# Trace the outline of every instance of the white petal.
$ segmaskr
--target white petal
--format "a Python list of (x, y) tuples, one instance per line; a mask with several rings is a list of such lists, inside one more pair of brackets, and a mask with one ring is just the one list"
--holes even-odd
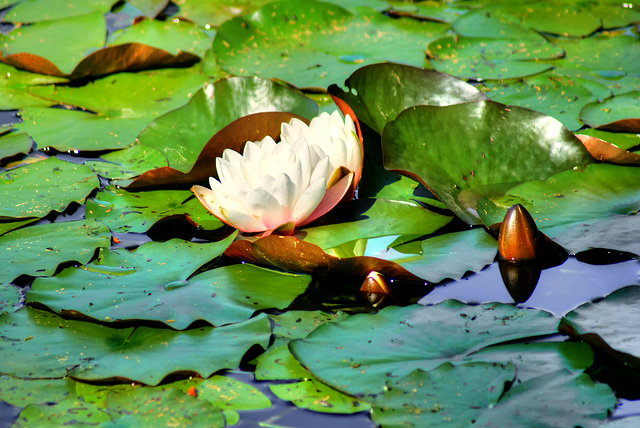
[(290, 215), (286, 207), (281, 206), (276, 198), (263, 188), (253, 189), (247, 196), (246, 203), (247, 210), (256, 218), (261, 220), (265, 227), (265, 230), (273, 230), (282, 224), (288, 222), (290, 219)]
[(326, 181), (324, 177), (313, 182), (299, 197), (292, 214), (293, 221), (297, 225), (306, 219), (314, 211), (321, 201), (326, 191)]

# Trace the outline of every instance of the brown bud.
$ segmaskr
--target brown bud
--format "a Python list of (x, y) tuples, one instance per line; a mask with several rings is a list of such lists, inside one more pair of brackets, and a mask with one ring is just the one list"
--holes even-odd
[(365, 279), (360, 289), (360, 294), (368, 303), (377, 308), (393, 304), (395, 301), (383, 276), (383, 275), (375, 271), (371, 271)]
[(509, 208), (500, 228), (498, 242), (498, 250), (499, 254), (504, 260), (515, 261), (531, 260), (535, 259), (539, 249), (539, 242), (542, 235), (537, 228), (533, 219), (526, 209), (521, 204), (515, 204)]

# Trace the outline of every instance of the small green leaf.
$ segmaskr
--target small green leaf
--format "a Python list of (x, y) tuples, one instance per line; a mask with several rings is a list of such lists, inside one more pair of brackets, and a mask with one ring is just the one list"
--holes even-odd
[(580, 114), (581, 120), (587, 125), (593, 128), (601, 127), (616, 130), (624, 130), (624, 126), (620, 124), (618, 128), (614, 122), (630, 119), (635, 119), (636, 126), (629, 125), (629, 129), (626, 129), (627, 132), (640, 132), (640, 91), (633, 91), (623, 94), (616, 95), (601, 102), (595, 102), (585, 105)]
[(290, 383), (273, 385), (269, 385), (271, 392), (282, 400), (290, 401), (297, 407), (325, 413), (350, 414), (363, 411), (369, 411), (371, 404), (340, 392), (314, 379), (310, 379), (295, 383)]
[(8, 134), (0, 136), (0, 161), (1, 161), (7, 158), (15, 156), (19, 154), (26, 154), (30, 152), (33, 142), (27, 133), (12, 132)]

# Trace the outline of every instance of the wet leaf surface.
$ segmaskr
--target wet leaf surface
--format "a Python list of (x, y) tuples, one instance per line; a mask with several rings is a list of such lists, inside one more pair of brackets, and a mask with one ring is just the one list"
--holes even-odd
[(640, 91), (633, 91), (623, 94), (617, 95), (602, 101), (588, 104), (581, 111), (581, 120), (590, 127), (623, 132), (636, 133), (640, 133)]
[[(169, 374), (176, 372), (194, 372), (206, 377), (221, 369), (237, 367), (244, 353), (256, 343), (266, 349), (271, 329), (266, 315), (260, 315), (246, 322), (217, 328), (203, 327), (181, 332), (173, 330), (144, 327), (117, 329), (80, 321), (66, 320), (50, 313), (27, 308), (13, 314), (0, 316), (0, 330), (3, 336), (0, 349), (7, 357), (1, 373), (26, 378), (59, 377), (70, 375), (82, 380), (95, 380), (115, 378), (123, 378), (155, 386)], [(153, 358), (155, 364), (145, 364), (148, 358)]]
[(54, 274), (59, 264), (72, 261), (82, 264), (88, 263), (93, 257), (96, 249), (109, 247), (111, 236), (108, 228), (93, 220), (74, 221), (52, 224), (43, 224), (11, 231), (0, 237), (0, 260), (2, 267), (0, 271), (0, 282), (10, 282), (22, 274), (34, 276), (50, 276)]
[(94, 173), (87, 167), (66, 162), (53, 158), (48, 159), (26, 166), (3, 172), (3, 184), (0, 190), (0, 219), (6, 220), (11, 219), (34, 217), (42, 217), (52, 211), (62, 211), (72, 202), (82, 202), (89, 194), (93, 190), (99, 186), (98, 180)]
[(594, 161), (577, 138), (557, 121), (547, 116), (520, 107), (510, 107), (491, 101), (480, 101), (443, 107), (429, 106), (418, 106), (407, 109), (385, 127), (382, 138), (385, 168), (401, 172), (422, 182), (459, 217), (470, 224), (479, 223), (475, 209), (477, 200), (486, 195), (501, 194), (519, 182), (546, 177), (558, 172)]
[(375, 396), (381, 393), (387, 380), (405, 376), (415, 369), (431, 370), (443, 363), (465, 357), (486, 347), (517, 339), (554, 333), (557, 325), (557, 319), (542, 311), (516, 309), (511, 306), (499, 304), (480, 306), (467, 306), (456, 301), (448, 301), (435, 306), (425, 307), (416, 305), (405, 307), (388, 307), (374, 315), (358, 314), (338, 323), (324, 324), (304, 339), (291, 342), (290, 349), (295, 357), (316, 376), (328, 385), (356, 396)]

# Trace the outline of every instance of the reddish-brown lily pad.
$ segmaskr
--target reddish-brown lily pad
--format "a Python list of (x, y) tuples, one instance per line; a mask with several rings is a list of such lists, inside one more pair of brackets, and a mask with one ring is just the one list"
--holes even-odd
[(585, 135), (576, 134), (576, 136), (583, 144), (588, 151), (597, 161), (615, 164), (626, 165), (640, 165), (640, 155), (622, 149), (606, 141), (596, 137)]
[(270, 235), (251, 242), (247, 240), (237, 240), (226, 249), (225, 255), (248, 262), (290, 271), (321, 274), (362, 276), (366, 276), (372, 271), (378, 272), (389, 278), (400, 279), (412, 281), (420, 281), (420, 278), (412, 274), (396, 263), (366, 256), (341, 258), (328, 255), (319, 247), (291, 236)]
[(289, 121), (293, 118), (297, 118), (309, 124), (308, 120), (296, 114), (283, 112), (263, 112), (244, 116), (234, 121), (219, 131), (207, 142), (190, 171), (185, 173), (169, 166), (157, 168), (143, 173), (126, 187), (130, 190), (136, 190), (144, 188), (164, 186), (185, 185), (206, 181), (210, 177), (217, 177), (215, 159), (222, 156), (223, 151), (228, 148), (242, 153), (246, 141), (260, 141), (268, 135), (277, 140), (280, 134), (281, 124)]

